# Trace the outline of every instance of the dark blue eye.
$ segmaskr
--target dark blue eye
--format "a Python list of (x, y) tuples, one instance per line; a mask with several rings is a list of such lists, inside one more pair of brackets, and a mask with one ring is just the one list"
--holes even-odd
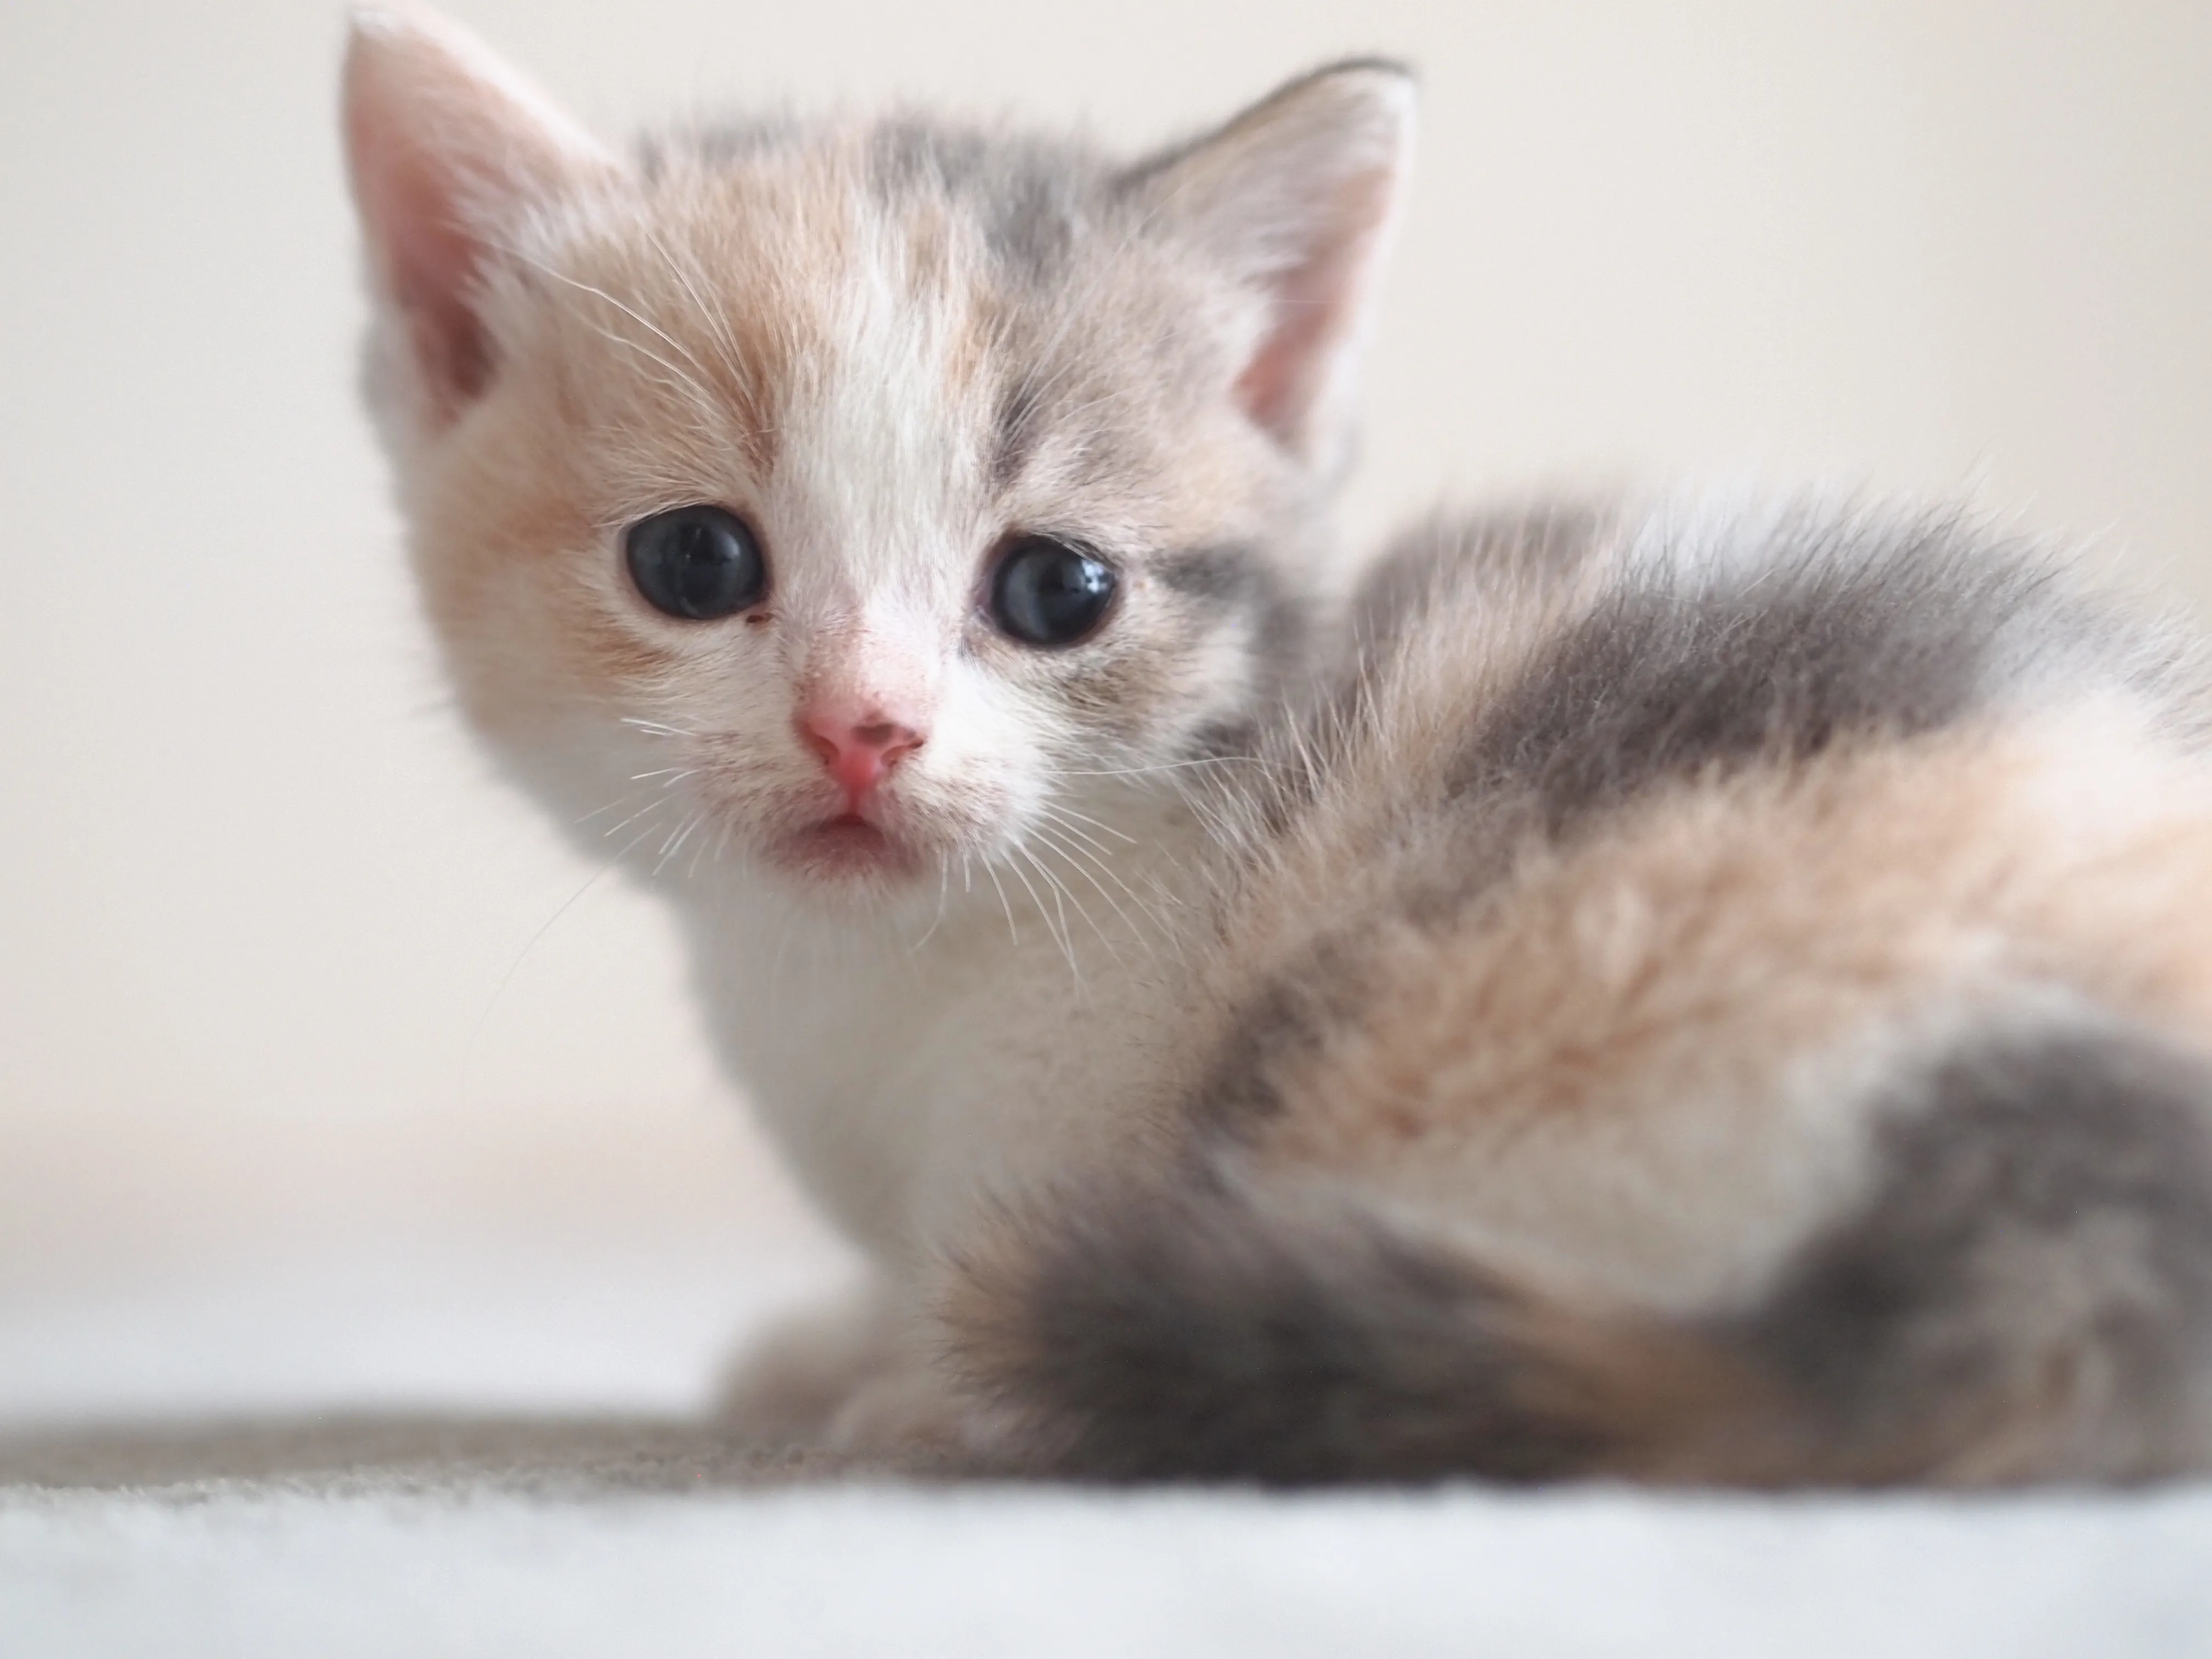
[(767, 594), (769, 570), (757, 536), (743, 520), (722, 508), (699, 504), (656, 514), (634, 524), (626, 535), (627, 563), (638, 592), (653, 605), (672, 617), (702, 621), (726, 617), (757, 604)]
[(1094, 632), (1107, 616), (1119, 581), (1114, 568), (1083, 549), (1043, 536), (1025, 536), (1012, 543), (1001, 557), (992, 580), (989, 605), (992, 618), (1007, 635), (1031, 646), (1051, 647), (1073, 644)]

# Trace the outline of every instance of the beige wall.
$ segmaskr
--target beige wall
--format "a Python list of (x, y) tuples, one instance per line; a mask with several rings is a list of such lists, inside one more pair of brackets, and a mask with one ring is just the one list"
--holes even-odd
[[(665, 929), (611, 881), (551, 919), (589, 876), (482, 779), (448, 725), (403, 586), (378, 465), (351, 397), (351, 342), (361, 315), (329, 109), (340, 20), (321, 0), (7, 0), (0, 21), (0, 1262), (27, 1263), (35, 1216), (96, 1233), (184, 1173), (234, 1194), (338, 1189), (355, 1171), (301, 1149), (410, 1131), (423, 1160), (496, 1169), (509, 1125), (595, 1121), (671, 1161), (729, 1154)], [(1965, 491), (2043, 526), (2094, 532), (2137, 571), (2212, 614), (2212, 5), (2185, 3), (1443, 3), (1113, 0), (1113, 3), (457, 0), (453, 9), (599, 125), (731, 100), (871, 100), (893, 91), (1094, 126), (1133, 143), (1209, 118), (1316, 58), (1379, 49), (1415, 60), (1427, 91), (1422, 170), (1369, 382), (1367, 459), (1349, 514), (1363, 533), (1435, 501), (1543, 483), (1751, 473)], [(129, 1194), (104, 1189), (107, 1157), (139, 1160)]]

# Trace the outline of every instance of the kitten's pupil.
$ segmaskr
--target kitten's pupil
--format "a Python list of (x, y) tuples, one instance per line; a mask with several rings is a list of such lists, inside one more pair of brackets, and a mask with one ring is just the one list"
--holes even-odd
[(1015, 542), (1002, 556), (993, 580), (989, 609), (995, 623), (1010, 636), (1030, 645), (1049, 647), (1073, 644), (1092, 633), (1104, 618), (1116, 590), (1117, 578), (1112, 568), (1086, 550), (1047, 537), (1029, 535)]
[(722, 508), (701, 504), (655, 514), (632, 526), (626, 538), (627, 562), (637, 590), (653, 606), (673, 617), (702, 621), (726, 617), (758, 603), (766, 595), (768, 568), (757, 537), (743, 520)]

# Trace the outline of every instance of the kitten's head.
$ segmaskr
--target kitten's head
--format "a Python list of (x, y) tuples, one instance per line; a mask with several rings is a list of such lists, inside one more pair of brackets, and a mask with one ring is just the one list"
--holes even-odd
[(345, 127), (378, 313), (370, 351), (371, 396), (395, 462), (423, 592), (466, 710), (512, 769), (587, 836), (658, 863), (690, 839), (819, 896), (878, 901), (1016, 846), (1102, 775), (1125, 785), (1229, 745), (1283, 694), (1301, 629), (1303, 570), (1345, 447), (1348, 373), (1409, 146), (1411, 87), (1393, 67), (1352, 64), (1299, 80), (1196, 143), (1125, 167), (1076, 147), (915, 120), (745, 127), (668, 137), (629, 162), (606, 152), (457, 30), (414, 10), (359, 15), (346, 73)]

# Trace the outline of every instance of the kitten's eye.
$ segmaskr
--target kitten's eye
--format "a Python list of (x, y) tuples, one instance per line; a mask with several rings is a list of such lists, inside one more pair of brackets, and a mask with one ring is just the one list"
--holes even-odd
[(1043, 536), (1027, 536), (1014, 542), (1002, 556), (992, 581), (989, 606), (994, 622), (1010, 636), (1030, 645), (1048, 647), (1073, 644), (1097, 629), (1112, 602), (1119, 578), (1110, 566), (1081, 549)]
[(758, 603), (767, 592), (769, 570), (757, 537), (744, 521), (720, 507), (699, 504), (649, 516), (630, 527), (626, 538), (627, 563), (637, 589), (650, 604), (672, 617), (701, 621), (726, 617)]

